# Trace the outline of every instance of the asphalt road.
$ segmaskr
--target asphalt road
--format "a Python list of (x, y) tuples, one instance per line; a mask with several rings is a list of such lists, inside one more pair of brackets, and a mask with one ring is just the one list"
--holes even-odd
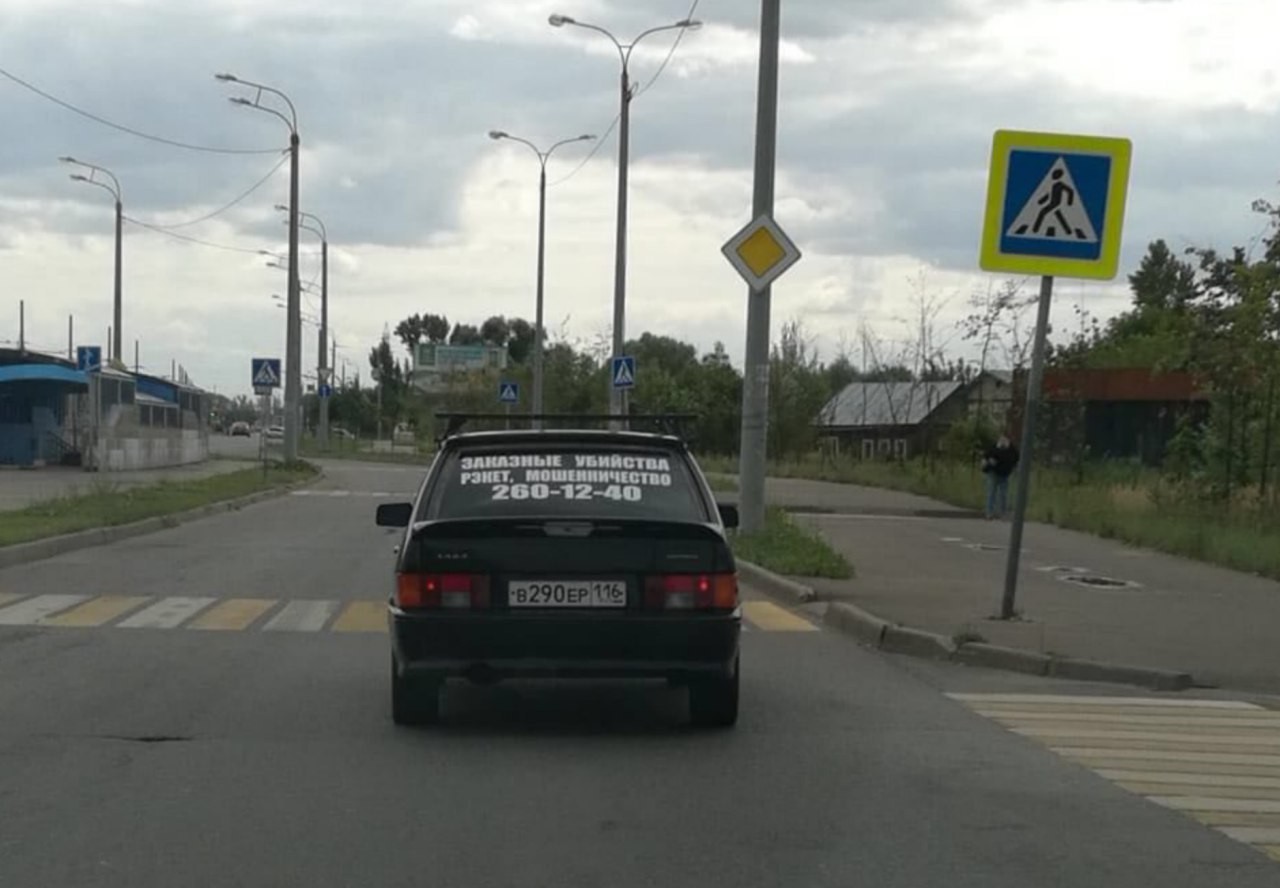
[[(334, 463), (320, 488), (153, 535), (0, 572), (0, 886), (18, 888), (226, 886), (663, 886), (981, 886), (1236, 886), (1280, 885), (1280, 863), (1228, 836), (1051, 750), (1022, 726), (1046, 715), (1065, 732), (1104, 706), (1079, 696), (1098, 689), (883, 657), (753, 595), (744, 645), (744, 712), (736, 731), (699, 734), (684, 727), (683, 694), (661, 686), (516, 684), (489, 689), (450, 688), (444, 728), (422, 731), (395, 729), (388, 718), (388, 642), (378, 626), (376, 601), (386, 592), (392, 538), (372, 524), (373, 506), (416, 487), (421, 469)], [(1066, 705), (995, 697), (1000, 692), (1076, 695)]]

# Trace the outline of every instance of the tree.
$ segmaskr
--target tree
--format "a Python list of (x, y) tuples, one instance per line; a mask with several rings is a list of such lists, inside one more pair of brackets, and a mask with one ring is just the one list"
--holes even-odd
[(498, 315), (490, 317), (484, 321), (480, 328), (479, 334), (485, 344), (501, 347), (507, 345), (511, 333), (509, 324), (505, 317)]
[(416, 353), (416, 348), (426, 333), (423, 319), (421, 315), (415, 314), (400, 321), (395, 328), (394, 332), (412, 356)]
[(449, 335), (450, 329), (450, 323), (445, 315), (425, 314), (422, 318), (423, 331), (428, 341), (437, 344), (445, 342)]
[(454, 345), (480, 345), (484, 344), (484, 338), (478, 328), (473, 325), (461, 324), (457, 324), (449, 337), (449, 344)]
[(530, 356), (534, 347), (535, 329), (533, 325), (521, 318), (514, 318), (509, 321), (509, 337), (506, 344), (510, 360), (516, 364), (523, 364)]

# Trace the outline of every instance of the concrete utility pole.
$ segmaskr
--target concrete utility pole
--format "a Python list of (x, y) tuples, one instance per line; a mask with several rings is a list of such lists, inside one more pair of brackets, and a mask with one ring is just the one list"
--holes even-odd
[[(311, 213), (299, 212), (299, 216), (311, 221), (315, 225), (303, 224), (299, 226), (317, 235), (321, 240), (321, 314), (319, 330), (317, 370), (317, 396), (319, 400), (319, 427), (317, 433), (318, 444), (323, 449), (327, 449), (329, 434), (329, 398), (324, 396), (321, 389), (330, 385), (330, 369), (327, 365), (329, 352), (327, 343), (328, 337), (328, 245), (327, 228), (319, 217)], [(276, 209), (288, 211), (287, 207), (277, 205)]]
[[(287, 321), (284, 398), (284, 460), (289, 463), (298, 459), (299, 449), (302, 400), (301, 361), (302, 340), (301, 333), (300, 284), (298, 272), (299, 188), (299, 164), (300, 140), (296, 108), (289, 97), (282, 91), (263, 84), (241, 79), (230, 73), (219, 73), (214, 78), (220, 81), (239, 84), (255, 91), (253, 99), (239, 96), (229, 98), (232, 103), (268, 113), (281, 119), (290, 130), (289, 152), (290, 160), (290, 198), (288, 208), (289, 235)], [(261, 103), (264, 92), (278, 97), (288, 108), (288, 115)]]
[[(533, 357), (533, 388), (531, 413), (541, 415), (544, 411), (544, 353), (545, 349), (544, 312), (545, 248), (547, 178), (546, 170), (549, 158), (560, 147), (567, 144), (596, 139), (594, 135), (587, 134), (557, 142), (544, 152), (531, 142), (503, 131), (494, 130), (489, 133), (490, 138), (496, 140), (509, 140), (521, 143), (530, 148), (538, 158), (540, 166), (536, 285), (535, 330)], [(534, 420), (534, 428), (542, 428), (542, 420)]]
[[(629, 75), (629, 62), (634, 48), (647, 36), (669, 30), (695, 30), (701, 27), (701, 22), (689, 19), (643, 31), (628, 44), (621, 43), (610, 31), (598, 26), (578, 21), (568, 16), (554, 14), (549, 17), (551, 27), (575, 26), (600, 33), (612, 41), (618, 51), (621, 62), (617, 202), (612, 348), (614, 358), (623, 356), (625, 344), (625, 311), (627, 256), (630, 106), (635, 94)], [(626, 412), (626, 391), (613, 386), (613, 380), (609, 379), (610, 413), (620, 416)]]
[[(123, 362), (122, 339), (122, 252), (123, 218), (122, 187), (117, 177), (106, 168), (68, 156), (61, 156), (59, 161), (84, 168), (90, 171), (88, 176), (76, 173), (69, 176), (72, 180), (102, 188), (112, 195), (114, 200), (115, 222), (113, 308), (113, 334), (108, 337), (108, 358)], [(96, 178), (99, 174), (110, 180), (110, 184)]]
[[(756, 292), (749, 290), (739, 473), (741, 530), (745, 533), (757, 532), (764, 527), (766, 458), (768, 422), (771, 287)], [(780, 0), (762, 0), (760, 55), (758, 85), (753, 216), (772, 215), (774, 208), (780, 28)]]

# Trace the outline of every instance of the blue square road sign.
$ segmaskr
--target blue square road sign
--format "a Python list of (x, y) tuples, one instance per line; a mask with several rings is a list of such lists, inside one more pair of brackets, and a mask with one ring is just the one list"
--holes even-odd
[(636, 364), (634, 356), (617, 356), (612, 359), (611, 370), (612, 385), (614, 389), (629, 389), (635, 387), (636, 381)]

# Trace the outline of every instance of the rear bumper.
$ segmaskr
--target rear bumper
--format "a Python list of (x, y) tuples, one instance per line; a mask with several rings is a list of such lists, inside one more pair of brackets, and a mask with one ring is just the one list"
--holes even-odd
[(721, 614), (581, 614), (488, 612), (456, 614), (434, 612), (427, 614), (407, 613), (392, 607), (388, 618), (396, 661), (406, 673), (438, 676), (464, 676), (475, 679), (530, 677), (655, 677), (676, 678), (703, 675), (730, 675), (737, 657), (740, 631), (740, 611)]

